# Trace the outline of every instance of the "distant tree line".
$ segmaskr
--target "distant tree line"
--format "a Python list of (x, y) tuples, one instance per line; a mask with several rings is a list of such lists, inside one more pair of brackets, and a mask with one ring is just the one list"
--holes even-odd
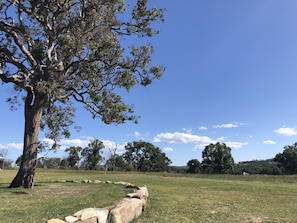
[[(159, 148), (148, 142), (140, 141), (136, 141), (129, 143), (125, 146), (125, 152), (121, 155), (117, 154), (115, 149), (109, 149), (111, 155), (107, 158), (103, 158), (103, 150), (105, 147), (102, 141), (95, 139), (90, 142), (87, 147), (83, 148), (78, 146), (69, 147), (64, 150), (69, 155), (63, 159), (56, 157), (41, 157), (37, 159), (37, 168), (51, 168), (74, 169), (99, 170), (118, 171), (130, 171), (153, 172), (159, 172), (170, 171), (171, 160)], [(18, 166), (21, 162), (22, 157), (21, 156), (17, 159), (16, 163)]]
[[(231, 154), (231, 148), (227, 147), (224, 143), (218, 143), (220, 142), (206, 146), (202, 153), (202, 161), (201, 163), (196, 159), (189, 160), (187, 164), (187, 168), (184, 170), (189, 173), (195, 173), (218, 174), (267, 174), (271, 175), (290, 174), (297, 174), (297, 141), (294, 145), (285, 146), (283, 153), (279, 153), (272, 159), (263, 160), (259, 160), (240, 162), (236, 165)], [(177, 171), (182, 172), (183, 169), (177, 169)]]
[(240, 162), (237, 164), (235, 169), (236, 169), (235, 173), (240, 174), (261, 174), (274, 175), (278, 175), (282, 174), (281, 168), (280, 168), (278, 163), (273, 160), (275, 159), (268, 159), (266, 160), (256, 160)]
[[(142, 141), (135, 141), (131, 143), (127, 143), (125, 147), (125, 152), (120, 155), (117, 152), (117, 148), (109, 148), (110, 153), (108, 157), (103, 157), (103, 150), (105, 147), (102, 141), (96, 139), (89, 142), (87, 147), (83, 148), (78, 146), (74, 146), (64, 149), (68, 156), (64, 158), (52, 157), (40, 157), (37, 162), (37, 167), (42, 168), (84, 169), (89, 170), (124, 171), (157, 172), (171, 171), (183, 173), (202, 174), (266, 174), (270, 175), (293, 174), (297, 174), (297, 141), (294, 145), (285, 146), (283, 152), (277, 154), (274, 158), (265, 160), (257, 160), (235, 163), (231, 153), (231, 148), (224, 143), (217, 143), (207, 145), (202, 152), (202, 163), (197, 159), (192, 159), (188, 161), (186, 166), (182, 167), (178, 167), (170, 166), (171, 160), (159, 148), (148, 142)], [(17, 158), (16, 164), (19, 165), (22, 157)]]
[(0, 152), (0, 169), (4, 168), (5, 169), (11, 168), (11, 166), (13, 162), (14, 161), (6, 158), (8, 154), (8, 150), (6, 149), (1, 149)]

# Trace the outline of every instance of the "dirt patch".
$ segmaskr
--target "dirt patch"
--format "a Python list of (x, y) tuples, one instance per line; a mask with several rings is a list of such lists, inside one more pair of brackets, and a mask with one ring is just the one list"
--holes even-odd
[(47, 188), (54, 189), (61, 188), (62, 186), (63, 185), (54, 184), (50, 184), (52, 185), (48, 185)]
[(41, 189), (43, 190), (39, 190), (38, 193), (40, 193), (44, 196), (49, 197), (47, 196), (54, 197), (60, 197), (58, 198), (66, 197), (70, 195), (74, 195), (78, 194), (83, 193), (84, 190), (78, 187), (73, 187), (69, 185), (65, 186), (66, 185), (56, 184), (48, 184), (50, 185), (45, 185), (47, 186)]
[(65, 197), (71, 195), (79, 194), (83, 192), (83, 190), (78, 189), (80, 188), (66, 187), (54, 187), (56, 188), (51, 188), (53, 189), (52, 191), (52, 195), (54, 196), (61, 197)]
[(280, 222), (280, 221), (273, 219), (270, 218), (266, 216), (249, 216), (245, 218), (243, 222), (246, 223), (256, 223), (271, 222)]

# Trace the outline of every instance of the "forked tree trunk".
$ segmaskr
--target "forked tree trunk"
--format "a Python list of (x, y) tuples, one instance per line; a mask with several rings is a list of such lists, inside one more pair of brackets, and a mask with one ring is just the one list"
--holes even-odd
[(30, 188), (34, 188), (34, 181), (35, 171), (37, 160), (38, 137), (39, 133), (40, 123), (42, 117), (43, 109), (46, 101), (46, 97), (44, 94), (36, 95), (34, 99), (33, 96), (29, 91), (25, 103), (25, 123), (24, 140), (23, 151), (20, 168), (17, 174), (11, 183), (9, 187), (12, 188), (19, 187)]

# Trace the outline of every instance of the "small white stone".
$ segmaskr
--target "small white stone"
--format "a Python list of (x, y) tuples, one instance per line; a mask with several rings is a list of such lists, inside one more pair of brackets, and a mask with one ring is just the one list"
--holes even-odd
[(79, 220), (79, 218), (72, 216), (67, 216), (66, 218), (65, 216), (65, 221), (68, 223), (73, 223)]

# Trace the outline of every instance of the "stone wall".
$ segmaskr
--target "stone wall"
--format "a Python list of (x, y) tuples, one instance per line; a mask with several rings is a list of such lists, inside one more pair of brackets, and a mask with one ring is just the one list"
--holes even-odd
[[(134, 189), (132, 193), (128, 193), (126, 197), (116, 202), (112, 206), (101, 208), (86, 208), (79, 211), (70, 216), (65, 217), (63, 220), (55, 218), (48, 220), (47, 223), (128, 223), (132, 221), (141, 215), (145, 209), (148, 196), (149, 196), (147, 186), (140, 187), (127, 182), (117, 182), (105, 181), (105, 183), (112, 183), (114, 184), (121, 185), (125, 187)], [(89, 180), (85, 180), (81, 183), (104, 183), (98, 180), (93, 181)], [(68, 182), (66, 181), (58, 181), (61, 182)]]

